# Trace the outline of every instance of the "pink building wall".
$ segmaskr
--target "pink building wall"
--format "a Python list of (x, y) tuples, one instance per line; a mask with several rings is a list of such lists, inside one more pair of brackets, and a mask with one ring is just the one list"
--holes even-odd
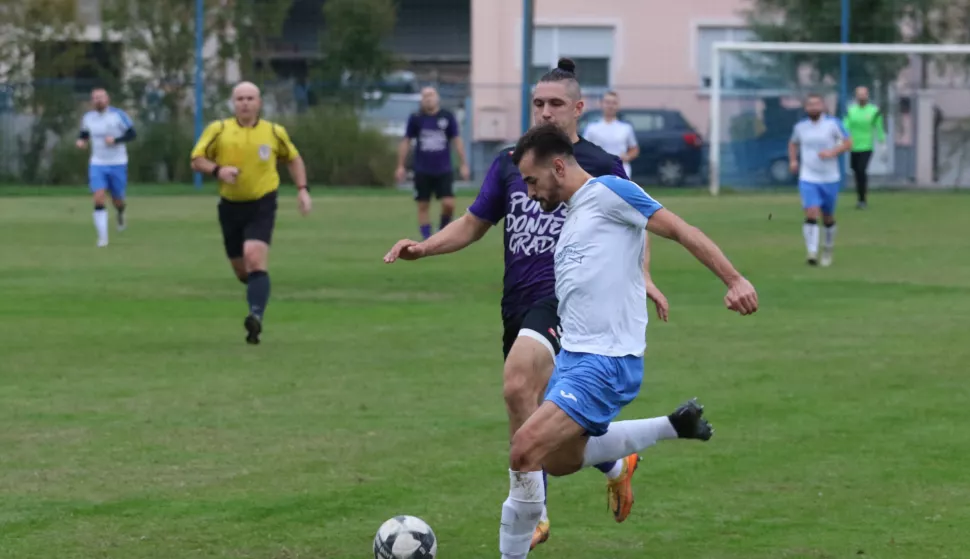
[[(708, 129), (708, 94), (702, 89), (697, 67), (698, 28), (705, 26), (744, 27), (740, 10), (746, 5), (744, 0), (536, 0), (535, 25), (540, 26), (604, 26), (613, 28), (613, 52), (610, 71), (612, 88), (620, 93), (622, 105), (677, 108), (706, 136)], [(522, 0), (472, 0), (472, 92), (474, 108), (474, 140), (513, 141), (520, 133), (520, 101)], [(582, 82), (582, 66), (578, 70)], [(587, 106), (596, 106), (594, 99)]]

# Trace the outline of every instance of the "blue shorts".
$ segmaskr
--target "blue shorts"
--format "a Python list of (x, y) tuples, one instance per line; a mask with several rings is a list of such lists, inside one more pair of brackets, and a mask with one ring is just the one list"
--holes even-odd
[(89, 165), (89, 186), (92, 193), (103, 189), (107, 189), (113, 199), (124, 199), (127, 183), (127, 165)]
[(642, 356), (611, 357), (587, 353), (577, 353), (561, 350), (556, 359), (555, 368), (545, 395), (545, 400), (555, 404), (587, 431), (590, 436), (600, 436), (606, 433), (610, 422), (618, 415), (621, 409), (632, 401), (639, 394), (644, 370), (644, 360)]
[(820, 207), (824, 215), (834, 215), (836, 205), (839, 193), (841, 189), (841, 182), (825, 183), (818, 183), (799, 180), (799, 190), (801, 197), (803, 209), (815, 207)]

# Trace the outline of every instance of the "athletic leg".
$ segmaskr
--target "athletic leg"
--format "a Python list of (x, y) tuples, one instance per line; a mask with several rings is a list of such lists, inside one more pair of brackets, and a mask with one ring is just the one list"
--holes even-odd
[(867, 207), (868, 175), (868, 167), (872, 153), (871, 151), (863, 151), (861, 152), (853, 152), (851, 155), (851, 164), (855, 178), (857, 195), (857, 208), (861, 209)]
[(94, 208), (93, 213), (93, 220), (97, 235), (97, 247), (104, 247), (108, 245), (108, 216), (105, 208), (106, 196), (106, 190), (108, 186), (108, 175), (105, 166), (89, 165), (89, 187), (92, 193), (93, 203)]
[(414, 178), (414, 184), (415, 200), (417, 204), (417, 214), (420, 232), (423, 240), (429, 238), (431, 235), (430, 214), (429, 216), (430, 202), (433, 188), (432, 181), (432, 177), (419, 173), (415, 173)]
[(126, 227), (126, 220), (125, 216), (126, 202), (127, 172), (127, 165), (117, 165), (110, 168), (108, 188), (113, 204), (116, 209), (117, 227), (118, 231), (123, 231)]
[(437, 182), (436, 196), (440, 200), (441, 206), (441, 210), (439, 230), (444, 229), (451, 221), (454, 213), (455, 205), (453, 178), (451, 174), (447, 174), (440, 177)]
[(243, 258), (247, 274), (247, 302), (250, 310), (244, 322), (247, 333), (246, 343), (258, 344), (262, 328), (263, 318), (270, 295), (270, 278), (268, 270), (268, 257), (275, 221), (277, 206), (277, 197), (275, 191), (256, 202), (255, 214), (244, 229)]
[(533, 546), (532, 541), (544, 509), (545, 493), (542, 471), (542, 464), (545, 457), (567, 441), (581, 439), (584, 429), (555, 405), (545, 401), (513, 437), (510, 453), (510, 494), (502, 506), (499, 546), (503, 559), (524, 559)]
[(821, 266), (831, 266), (833, 259), (834, 241), (836, 233), (835, 211), (841, 186), (841, 183), (833, 183), (825, 186), (825, 194), (823, 198), (821, 208), (822, 218), (825, 229), (825, 239), (821, 261)]
[(818, 261), (819, 231), (818, 222), (822, 196), (820, 185), (805, 181), (799, 181), (799, 190), (805, 217), (803, 225), (803, 233), (807, 254), (807, 261), (809, 265), (816, 265)]

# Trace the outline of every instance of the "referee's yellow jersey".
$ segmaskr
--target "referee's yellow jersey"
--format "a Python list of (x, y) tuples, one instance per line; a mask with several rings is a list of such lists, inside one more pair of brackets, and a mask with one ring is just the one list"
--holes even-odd
[(256, 200), (278, 189), (280, 182), (276, 161), (290, 162), (298, 157), (299, 153), (282, 126), (259, 118), (253, 127), (242, 127), (234, 117), (213, 122), (207, 126), (191, 153), (191, 158), (205, 157), (220, 166), (234, 166), (240, 170), (235, 184), (219, 183), (219, 196), (232, 201), (245, 201)]

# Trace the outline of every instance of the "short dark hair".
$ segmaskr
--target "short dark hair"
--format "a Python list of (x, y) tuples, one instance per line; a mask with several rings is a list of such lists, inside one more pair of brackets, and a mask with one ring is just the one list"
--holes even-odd
[(532, 152), (536, 160), (543, 160), (556, 156), (573, 158), (574, 154), (573, 143), (568, 134), (558, 126), (552, 123), (545, 123), (534, 127), (519, 139), (515, 146), (512, 156), (513, 164), (518, 165), (527, 153)]
[(571, 58), (560, 58), (557, 63), (557, 67), (545, 73), (539, 80), (539, 82), (566, 82), (570, 90), (574, 89), (574, 93), (577, 99), (581, 97), (580, 88), (576, 73), (576, 64)]
[(824, 103), (824, 98), (822, 94), (813, 92), (809, 93), (806, 97), (806, 101), (814, 98), (815, 99), (822, 100)]

